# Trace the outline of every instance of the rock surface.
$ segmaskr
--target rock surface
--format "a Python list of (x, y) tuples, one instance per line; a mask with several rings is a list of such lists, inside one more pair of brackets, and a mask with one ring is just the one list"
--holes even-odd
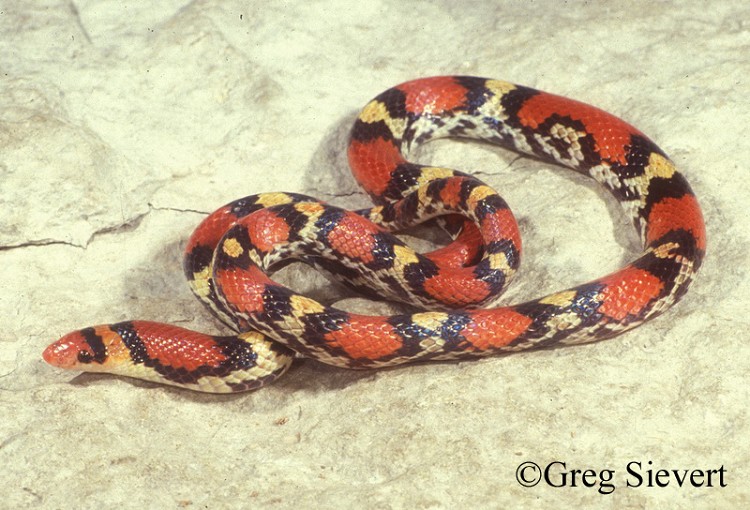
[[(230, 508), (490, 508), (555, 506), (725, 508), (748, 504), (748, 394), (750, 307), (748, 206), (750, 8), (740, 2), (706, 3), (594, 2), (371, 1), (262, 2), (165, 0), (157, 3), (45, 0), (0, 7), (0, 199), (5, 217), (0, 226), (0, 315), (0, 483), (7, 508)], [(349, 174), (345, 159), (346, 135), (357, 111), (374, 95), (404, 80), (436, 74), (468, 74), (500, 78), (583, 100), (623, 117), (653, 138), (686, 174), (703, 207), (709, 234), (708, 256), (693, 288), (675, 309), (631, 333), (598, 344), (467, 362), (414, 366), (378, 372), (349, 372), (304, 360), (274, 386), (235, 396), (202, 395), (119, 378), (61, 372), (42, 363), (41, 350), (65, 332), (88, 325), (137, 318), (164, 321), (213, 333), (222, 329), (190, 294), (181, 274), (181, 251), (192, 229), (208, 212), (241, 195), (276, 190), (304, 192), (350, 208), (369, 204)], [(418, 160), (478, 173), (504, 194), (521, 222), (525, 250), (522, 272), (503, 302), (512, 302), (588, 280), (616, 269), (637, 252), (636, 236), (615, 203), (584, 177), (483, 145), (440, 140), (421, 149)], [(593, 469), (598, 475), (564, 488), (520, 486), (515, 471), (524, 461), (566, 463), (566, 469)], [(667, 487), (647, 487), (647, 469), (708, 470), (723, 467), (725, 487), (680, 486), (672, 473)], [(305, 268), (290, 268), (281, 276), (294, 286), (329, 295), (339, 290)], [(642, 462), (643, 485), (638, 488), (625, 466)], [(349, 309), (382, 310), (366, 301), (348, 299)], [(614, 469), (611, 495), (600, 479)]]

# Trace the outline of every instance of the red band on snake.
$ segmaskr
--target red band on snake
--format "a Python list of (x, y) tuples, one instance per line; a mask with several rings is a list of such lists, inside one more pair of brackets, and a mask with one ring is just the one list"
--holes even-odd
[[(300, 194), (268, 192), (234, 201), (208, 216), (191, 236), (186, 249), (184, 268), (194, 294), (238, 334), (218, 337), (152, 322), (136, 321), (87, 328), (70, 333), (45, 349), (44, 359), (52, 365), (83, 371), (110, 372), (202, 391), (231, 392), (257, 388), (281, 376), (297, 354), (337, 366), (356, 369), (384, 367), (419, 361), (461, 359), (553, 346), (578, 344), (609, 338), (637, 326), (667, 310), (685, 294), (705, 255), (706, 235), (700, 207), (687, 182), (664, 153), (641, 132), (611, 114), (579, 102), (510, 83), (477, 77), (448, 76), (413, 80), (383, 92), (363, 109), (353, 127), (347, 154), (354, 176), (377, 206), (354, 213)], [(447, 168), (423, 166), (409, 161), (408, 154), (418, 145), (440, 137), (462, 137), (482, 140), (590, 175), (619, 201), (642, 237), (643, 253), (630, 264), (607, 276), (521, 304), (485, 309), (477, 308), (496, 299), (517, 270), (522, 243), (516, 222), (503, 198), (475, 177)], [(307, 263), (358, 290), (428, 310), (392, 316), (372, 316), (350, 313), (313, 300), (276, 283), (269, 276), (280, 263), (292, 259)], [(440, 216), (455, 241), (431, 253), (418, 254), (391, 233)]]

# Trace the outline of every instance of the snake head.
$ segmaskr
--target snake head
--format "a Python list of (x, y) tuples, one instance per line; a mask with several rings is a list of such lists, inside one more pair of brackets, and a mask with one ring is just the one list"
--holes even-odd
[(49, 364), (60, 368), (90, 371), (106, 371), (105, 365), (114, 353), (112, 348), (118, 344), (119, 337), (106, 326), (96, 326), (74, 331), (67, 334), (48, 346), (43, 353), (43, 359)]

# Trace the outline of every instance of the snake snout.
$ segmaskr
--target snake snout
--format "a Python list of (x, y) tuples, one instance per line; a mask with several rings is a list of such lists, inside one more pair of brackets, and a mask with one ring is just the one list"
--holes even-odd
[(77, 351), (72, 344), (61, 339), (49, 345), (44, 351), (42, 355), (44, 360), (50, 365), (62, 368), (72, 368), (77, 361)]

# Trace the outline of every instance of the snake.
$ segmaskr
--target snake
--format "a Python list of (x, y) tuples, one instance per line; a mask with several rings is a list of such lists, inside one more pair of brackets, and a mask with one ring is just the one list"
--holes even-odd
[[(66, 334), (43, 351), (43, 360), (56, 367), (87, 372), (104, 372), (206, 392), (227, 393), (257, 389), (278, 379), (300, 357), (347, 369), (374, 369), (417, 362), (461, 360), (536, 349), (582, 344), (614, 337), (666, 311), (684, 296), (701, 265), (706, 249), (706, 233), (701, 208), (687, 181), (664, 152), (643, 133), (620, 118), (585, 103), (500, 80), (468, 76), (434, 76), (405, 82), (377, 95), (360, 112), (351, 130), (347, 153), (351, 173), (375, 205), (353, 212), (302, 194), (281, 192), (261, 193), (233, 201), (205, 217), (186, 244), (183, 268), (192, 291), (233, 334), (223, 336), (206, 334), (167, 324), (137, 320), (88, 327)], [(446, 137), (470, 139), (494, 145), (589, 176), (616, 198), (640, 236), (643, 251), (627, 265), (601, 278), (522, 303), (498, 307), (495, 303), (518, 269), (522, 247), (518, 223), (501, 195), (475, 176), (445, 167), (424, 165), (408, 160), (415, 149), (428, 141)], [(307, 297), (270, 279), (275, 271), (293, 261), (303, 262), (372, 298), (404, 302), (406, 312), (389, 316), (352, 313)], [(428, 253), (418, 253), (395, 234), (432, 219), (451, 236), (446, 244)], [(572, 224), (566, 238), (576, 236)]]

